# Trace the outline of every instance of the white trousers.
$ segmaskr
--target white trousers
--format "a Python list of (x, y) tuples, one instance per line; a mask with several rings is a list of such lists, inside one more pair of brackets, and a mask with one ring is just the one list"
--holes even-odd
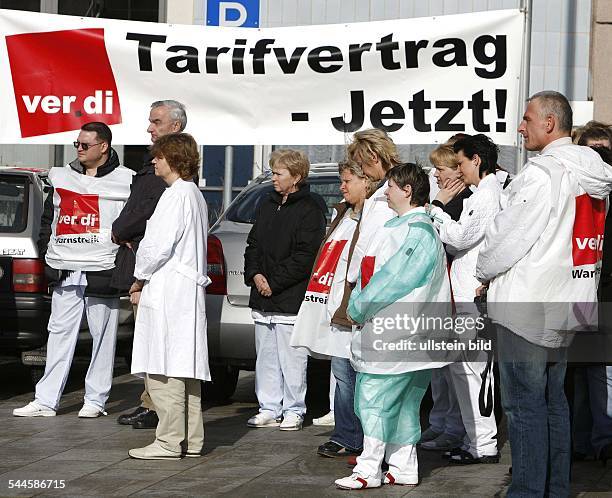
[(57, 288), (52, 293), (51, 314), (48, 326), (49, 335), (47, 345), (45, 373), (36, 386), (35, 400), (42, 405), (57, 410), (70, 370), (84, 311), (93, 341), (90, 364), (85, 379), (85, 392), (84, 403), (103, 411), (112, 385), (116, 338), (119, 315), (119, 298), (97, 298), (84, 296), (85, 286), (71, 285)]
[(389, 466), (389, 471), (395, 479), (405, 484), (418, 484), (418, 463), (416, 446), (411, 444), (405, 445), (386, 443), (375, 438), (364, 436), (362, 453), (357, 458), (357, 464), (352, 471), (368, 477), (381, 478), (381, 466), (384, 458)]
[[(467, 450), (475, 457), (492, 456), (497, 454), (497, 429), (494, 411), (487, 417), (480, 414), (479, 401), (479, 393), (482, 381), (481, 374), (486, 368), (486, 352), (481, 351), (478, 358), (484, 361), (461, 361), (449, 365), (452, 381), (461, 412), (461, 416), (466, 433), (463, 449)], [(495, 388), (492, 374), (489, 379), (491, 383), (491, 389)]]
[(305, 399), (306, 393), (307, 353), (301, 348), (297, 349), (289, 346), (294, 324), (266, 323), (255, 322), (256, 351), (257, 355), (256, 362), (255, 390), (260, 406), (260, 412), (268, 411), (276, 418), (289, 411), (303, 417), (306, 411)]
[(463, 439), (465, 435), (465, 431), (461, 416), (461, 413), (457, 397), (451, 377), (451, 372), (448, 366), (438, 369), (433, 369), (431, 379), (431, 389), (433, 402), (433, 406), (429, 415), (429, 422), (431, 426), (436, 432), (445, 433), (459, 439)]

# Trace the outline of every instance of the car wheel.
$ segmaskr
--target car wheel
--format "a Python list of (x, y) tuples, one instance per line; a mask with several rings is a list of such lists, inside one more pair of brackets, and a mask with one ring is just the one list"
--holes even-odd
[(30, 375), (31, 381), (34, 387), (40, 381), (44, 374), (45, 368), (44, 366), (31, 366), (30, 369)]
[(210, 365), (212, 381), (203, 383), (202, 396), (203, 401), (214, 402), (223, 402), (229, 399), (235, 392), (238, 380), (239, 373), (239, 369), (230, 366), (222, 365)]

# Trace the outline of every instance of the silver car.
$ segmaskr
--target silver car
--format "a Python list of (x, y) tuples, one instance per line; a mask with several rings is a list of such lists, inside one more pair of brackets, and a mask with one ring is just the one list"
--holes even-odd
[[(24, 365), (29, 366), (33, 383), (37, 382), (44, 372), (46, 357), (47, 327), (50, 314), (51, 302), (44, 273), (44, 262), (38, 258), (37, 242), (44, 201), (50, 190), (45, 169), (2, 167), (0, 171), (0, 354), (20, 356)], [(133, 312), (128, 298), (122, 298), (119, 321), (117, 353), (131, 362), (131, 345), (133, 333)], [(87, 330), (87, 322), (83, 319), (78, 344), (79, 353), (90, 354), (92, 338)]]
[[(273, 190), (270, 171), (253, 180), (239, 194), (210, 229), (208, 239), (208, 274), (212, 282), (206, 289), (206, 307), (208, 331), (209, 358), (213, 382), (205, 387), (207, 397), (221, 399), (229, 398), (235, 391), (239, 370), (254, 370), (256, 356), (255, 349), (254, 326), (249, 305), (250, 288), (244, 284), (244, 255), (247, 237), (255, 220), (259, 203)], [(329, 223), (332, 212), (332, 206), (341, 200), (339, 175), (337, 164), (315, 164), (311, 166), (308, 182), (312, 192), (322, 197), (328, 208), (327, 218)]]
[(0, 168), (0, 352), (4, 355), (20, 355), (22, 351), (37, 348), (45, 344), (47, 335), (47, 324), (50, 312), (50, 298), (47, 293), (43, 263), (38, 258), (37, 240), (45, 195), (47, 171), (43, 170), (16, 168)]

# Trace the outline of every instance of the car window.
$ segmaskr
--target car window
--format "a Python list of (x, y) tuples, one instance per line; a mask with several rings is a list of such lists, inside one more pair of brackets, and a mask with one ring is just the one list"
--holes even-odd
[(27, 190), (29, 182), (26, 177), (10, 175), (0, 175), (0, 233), (18, 233), (24, 231), (27, 225)]
[[(239, 195), (227, 211), (225, 218), (229, 221), (252, 224), (255, 220), (259, 205), (273, 189), (272, 185), (270, 181), (265, 181)], [(309, 178), (308, 182), (310, 186), (311, 193), (315, 194), (325, 203), (327, 210), (326, 214), (327, 222), (330, 223), (331, 219), (333, 205), (339, 202), (342, 198), (339, 188), (340, 182), (338, 175), (331, 175), (329, 176), (320, 176)]]

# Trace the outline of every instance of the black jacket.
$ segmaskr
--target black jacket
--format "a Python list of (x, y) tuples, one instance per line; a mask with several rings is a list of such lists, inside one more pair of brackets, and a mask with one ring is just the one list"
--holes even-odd
[[(85, 296), (96, 297), (111, 297), (118, 296), (117, 290), (110, 287), (110, 281), (113, 273), (113, 269), (98, 271), (89, 271), (85, 272), (87, 277), (87, 286), (85, 292)], [(39, 252), (39, 257), (44, 259), (47, 251), (52, 231), (51, 226), (54, 217), (53, 196), (53, 188), (46, 199), (41, 220), (41, 226), (37, 243)], [(57, 286), (65, 279), (69, 272), (68, 270), (59, 270), (51, 267), (45, 263), (45, 274), (50, 288)], [(110, 173), (120, 165), (118, 156), (115, 151), (111, 147), (108, 160), (102, 166), (97, 169), (95, 177), (102, 177)], [(77, 159), (70, 163), (70, 167), (81, 174), (85, 174), (85, 169)]]
[(125, 244), (121, 244), (116, 257), (115, 268), (111, 281), (111, 286), (119, 290), (123, 293), (127, 292), (134, 281), (135, 255), (138, 245), (144, 236), (147, 222), (154, 212), (158, 202), (167, 185), (160, 177), (156, 176), (150, 155), (145, 158), (144, 166), (135, 174), (132, 182), (130, 196), (122, 211), (111, 227), (117, 243), (131, 242), (132, 249), (128, 248)]
[[(245, 254), (245, 284), (251, 287), (249, 306), (258, 311), (297, 314), (303, 300), (314, 261), (321, 242), (325, 234), (326, 220), (320, 204), (311, 193), (308, 185), (304, 185), (300, 190), (288, 196), (286, 202), (282, 205), (282, 196), (276, 192), (272, 192), (260, 205), (256, 221), (249, 234)], [(266, 277), (273, 294), (268, 298), (260, 295), (253, 281), (253, 277), (259, 273)]]
[(441, 208), (455, 221), (458, 221), (460, 217), (463, 210), (463, 201), (471, 196), (472, 192), (469, 187), (466, 187), (449, 202)]

